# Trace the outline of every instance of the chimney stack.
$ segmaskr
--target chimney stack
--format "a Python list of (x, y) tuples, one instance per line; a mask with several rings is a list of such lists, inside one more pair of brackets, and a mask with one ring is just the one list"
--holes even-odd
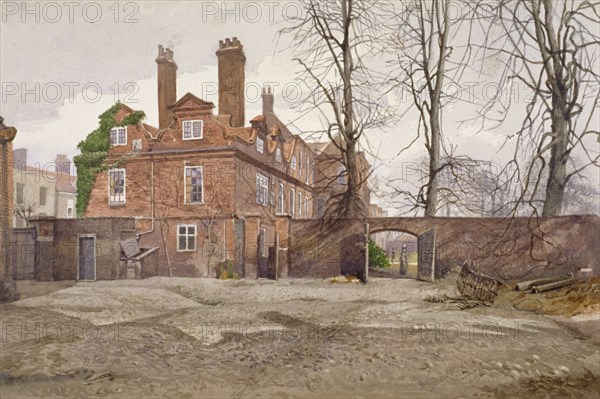
[(231, 115), (230, 123), (232, 127), (243, 127), (245, 123), (245, 100), (244, 96), (245, 80), (245, 66), (246, 58), (243, 50), (243, 46), (237, 38), (233, 36), (232, 40), (228, 38), (219, 42), (219, 48), (216, 53), (218, 60), (219, 102), (219, 115)]
[(57, 171), (60, 172), (71, 175), (71, 160), (69, 159), (68, 158), (66, 154), (58, 154), (55, 160), (55, 163), (57, 167)]
[(173, 51), (168, 48), (164, 49), (162, 45), (159, 45), (159, 53), (156, 62), (158, 66), (158, 95), (159, 129), (167, 128), (171, 124), (173, 117), (172, 111), (168, 107), (176, 102), (176, 76), (177, 66), (173, 57)]
[(274, 105), (274, 95), (270, 86), (269, 86), (262, 88), (262, 103), (263, 109), (262, 114), (266, 116), (266, 115), (271, 114), (273, 113)]
[(14, 149), (13, 152), (13, 158), (14, 168), (15, 170), (24, 171), (26, 170), (27, 162), (27, 152), (28, 150), (24, 148), (20, 148), (18, 149)]

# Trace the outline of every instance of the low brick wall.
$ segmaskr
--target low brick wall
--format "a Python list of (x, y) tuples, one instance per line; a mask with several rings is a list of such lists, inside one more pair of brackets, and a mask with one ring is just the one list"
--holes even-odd
[[(366, 220), (351, 219), (338, 221), (316, 220), (312, 221), (292, 220), (290, 228), (290, 258), (289, 276), (294, 277), (324, 277), (338, 275), (343, 267), (340, 263), (342, 251), (346, 251), (342, 243), (345, 238), (358, 233), (364, 234), (368, 223), (371, 234), (381, 231), (402, 231), (418, 236), (431, 229), (436, 230), (436, 277), (441, 277), (453, 267), (462, 265), (465, 260), (472, 260), (480, 271), (502, 281), (516, 280), (547, 275), (572, 273), (577, 276), (600, 275), (600, 247), (598, 240), (600, 233), (600, 217), (593, 215), (545, 218), (532, 218), (524, 217), (508, 219), (500, 218), (374, 218)], [(580, 269), (592, 269), (588, 274)]]
[(100, 218), (66, 219), (40, 218), (31, 222), (37, 231), (37, 240), (36, 249), (38, 262), (37, 269), (37, 280), (76, 280), (78, 275), (78, 235), (93, 235), (96, 239), (96, 280), (109, 280), (121, 278), (126, 278), (126, 270), (121, 267), (121, 253), (120, 242), (135, 235), (135, 224), (133, 218)]

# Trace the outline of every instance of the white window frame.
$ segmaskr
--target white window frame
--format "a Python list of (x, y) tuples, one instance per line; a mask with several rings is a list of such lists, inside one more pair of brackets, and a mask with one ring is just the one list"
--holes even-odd
[(309, 215), (309, 198), (307, 194), (304, 197), (304, 214), (306, 219), (310, 218)]
[(298, 192), (298, 218), (300, 218), (300, 220), (303, 216), (303, 201), (302, 203), (303, 196), (302, 192)]
[(275, 160), (277, 163), (281, 163), (282, 161), (282, 153), (281, 148), (277, 147), (276, 149), (275, 156)]
[(297, 162), (296, 157), (294, 154), (291, 159), (291, 168), (294, 170), (296, 170)]
[(256, 176), (256, 203), (260, 205), (267, 206), (269, 205), (269, 177), (257, 171)]
[[(197, 252), (197, 226), (192, 224), (177, 224), (177, 229), (176, 233), (177, 239), (176, 244), (177, 242), (177, 252)], [(185, 236), (186, 239), (185, 244), (186, 249), (180, 249), (180, 237)], [(194, 237), (194, 248), (192, 249), (189, 248), (189, 237)], [(184, 234), (180, 234), (180, 228), (185, 228), (186, 230)], [(190, 234), (189, 229), (193, 227), (193, 234)]]
[[(203, 168), (200, 164), (196, 166), (184, 166), (184, 204), (204, 204), (204, 175)], [(187, 173), (188, 169), (199, 169), (201, 178), (201, 201), (191, 201), (191, 191), (190, 196), (189, 201), (187, 194)]]
[(264, 139), (260, 138), (262, 137), (257, 137), (256, 144), (256, 148), (259, 153), (263, 154), (264, 152), (264, 143), (265, 145)]
[[(72, 199), (68, 199), (67, 202), (67, 218), (73, 218), (74, 216), (74, 202)], [(71, 211), (71, 215), (69, 215), (69, 211)]]
[[(127, 145), (128, 131), (127, 126), (115, 126), (117, 127), (112, 127), (110, 131), (110, 141), (112, 146), (122, 146)], [(119, 140), (121, 139), (120, 134), (119, 135), (120, 130), (124, 130), (125, 134), (124, 137), (124, 141)], [(115, 140), (113, 143), (113, 131), (115, 135)]]
[[(109, 205), (119, 205), (126, 204), (126, 180), (127, 182), (126, 174), (126, 170), (123, 168), (117, 168), (108, 170), (108, 189)], [(112, 177), (111, 177), (114, 173), (118, 173), (123, 172), (123, 191), (121, 200), (116, 200), (119, 196), (115, 195), (111, 195), (111, 181)]]
[(303, 152), (301, 149), (299, 152), (299, 176), (302, 176), (303, 166)]
[[(182, 121), (182, 139), (185, 140), (198, 140), (203, 138), (203, 120), (199, 119), (201, 120), (186, 120)], [(196, 124), (200, 124), (200, 131), (199, 136), (194, 136), (194, 127)], [(185, 133), (187, 124), (188, 125), (190, 126), (190, 137), (185, 137)]]
[(311, 173), (311, 166), (310, 159), (307, 155), (306, 160), (306, 168), (307, 170), (305, 182), (307, 184), (309, 184), (309, 181)]
[(279, 183), (278, 188), (279, 189), (278, 196), (277, 209), (277, 213), (282, 214), (284, 211), (284, 187), (283, 183)]
[(290, 215), (293, 219), (295, 215), (295, 207), (296, 201), (295, 197), (296, 193), (294, 188), (291, 188), (290, 191)]

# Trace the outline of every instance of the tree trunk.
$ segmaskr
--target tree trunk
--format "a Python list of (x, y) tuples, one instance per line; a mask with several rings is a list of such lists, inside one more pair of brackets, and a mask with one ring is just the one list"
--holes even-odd
[(359, 162), (357, 153), (354, 144), (349, 143), (346, 147), (346, 159), (347, 185), (343, 203), (341, 208), (344, 212), (343, 217), (354, 218), (362, 218), (367, 216), (362, 194), (362, 185), (365, 184), (361, 175)]
[(344, 123), (342, 135), (345, 141), (346, 159), (347, 186), (343, 201), (341, 205), (342, 209), (343, 217), (355, 218), (356, 217), (361, 218), (367, 216), (361, 193), (362, 190), (363, 178), (361, 171), (361, 166), (358, 160), (358, 154), (356, 150), (357, 144), (357, 137), (354, 126), (354, 102), (352, 82), (352, 75), (354, 67), (352, 49), (350, 41), (353, 0), (343, 0), (341, 5), (342, 9), (342, 19), (344, 23), (343, 62), (343, 106)]
[[(422, 32), (422, 39), (421, 48), (423, 52), (423, 65), (425, 76), (428, 86), (430, 101), (429, 120), (431, 132), (431, 141), (428, 149), (429, 153), (429, 182), (428, 182), (424, 215), (432, 217), (436, 215), (438, 202), (438, 192), (440, 165), (441, 129), (440, 113), (442, 105), (441, 100), (444, 78), (446, 72), (445, 65), (447, 55), (448, 25), (448, 1), (434, 2), (431, 12), (431, 30), (429, 39), (425, 38), (425, 31)], [(431, 50), (427, 51), (428, 40), (434, 40), (434, 32), (437, 27), (437, 43), (439, 47), (439, 58), (436, 66), (432, 73), (430, 69), (431, 58), (433, 54)], [(423, 7), (421, 1), (421, 30), (425, 24), (425, 20), (423, 20)]]
[(438, 176), (440, 165), (440, 143), (441, 129), (439, 119), (439, 108), (437, 104), (432, 104), (431, 123), (431, 145), (429, 151), (429, 181), (427, 187), (425, 209), (424, 216), (432, 217), (436, 215), (438, 199), (438, 191), (439, 181)]
[(552, 139), (554, 143), (551, 148), (551, 153), (550, 160), (548, 164), (549, 171), (546, 189), (546, 194), (542, 214), (544, 216), (558, 216), (561, 214), (567, 177), (566, 164), (568, 159), (567, 150), (568, 142), (567, 138), (568, 128), (568, 122), (563, 111), (564, 105), (559, 96), (560, 95), (553, 95), (552, 124)]

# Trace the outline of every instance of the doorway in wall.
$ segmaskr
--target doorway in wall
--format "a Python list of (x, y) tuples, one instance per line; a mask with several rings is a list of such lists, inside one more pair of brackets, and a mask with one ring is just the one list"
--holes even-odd
[(91, 281), (96, 280), (96, 237), (93, 235), (80, 235), (78, 238), (78, 280)]

